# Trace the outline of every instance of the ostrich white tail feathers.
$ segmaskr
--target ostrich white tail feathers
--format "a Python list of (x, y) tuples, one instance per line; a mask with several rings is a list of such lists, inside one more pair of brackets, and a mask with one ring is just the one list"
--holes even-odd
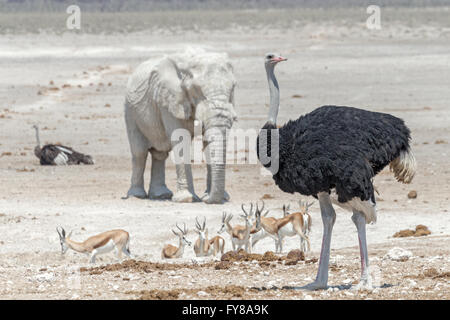
[(412, 180), (416, 172), (416, 160), (411, 150), (409, 148), (401, 152), (399, 156), (390, 163), (390, 168), (394, 173), (395, 177), (399, 182), (406, 183), (410, 183)]

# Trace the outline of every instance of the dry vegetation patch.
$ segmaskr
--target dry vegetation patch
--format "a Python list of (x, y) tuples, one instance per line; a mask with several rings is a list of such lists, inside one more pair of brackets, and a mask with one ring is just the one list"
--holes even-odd
[(415, 230), (408, 229), (402, 230), (394, 234), (393, 237), (407, 237), (416, 236), (414, 237), (425, 236), (431, 234), (431, 231), (426, 226), (422, 225), (417, 225), (415, 229)]

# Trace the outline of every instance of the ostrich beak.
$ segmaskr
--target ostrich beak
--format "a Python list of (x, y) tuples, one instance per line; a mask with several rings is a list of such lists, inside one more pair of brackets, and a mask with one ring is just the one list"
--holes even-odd
[(287, 61), (288, 59), (281, 56), (277, 56), (279, 57), (275, 57), (271, 60), (276, 63), (284, 61)]

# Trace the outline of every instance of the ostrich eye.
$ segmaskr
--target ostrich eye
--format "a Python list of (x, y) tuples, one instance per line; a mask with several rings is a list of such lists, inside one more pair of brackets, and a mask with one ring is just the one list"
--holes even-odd
[(271, 55), (268, 55), (267, 58), (269, 59), (271, 59), (275, 56)]

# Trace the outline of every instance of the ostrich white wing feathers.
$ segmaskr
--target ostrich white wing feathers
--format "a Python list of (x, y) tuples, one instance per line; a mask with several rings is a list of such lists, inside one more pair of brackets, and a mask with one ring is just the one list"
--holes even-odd
[(71, 154), (74, 152), (70, 150), (60, 146), (56, 146), (56, 148), (63, 152), (64, 153)]
[(55, 157), (54, 162), (57, 165), (67, 165), (69, 160), (68, 157), (64, 152), (61, 152)]

